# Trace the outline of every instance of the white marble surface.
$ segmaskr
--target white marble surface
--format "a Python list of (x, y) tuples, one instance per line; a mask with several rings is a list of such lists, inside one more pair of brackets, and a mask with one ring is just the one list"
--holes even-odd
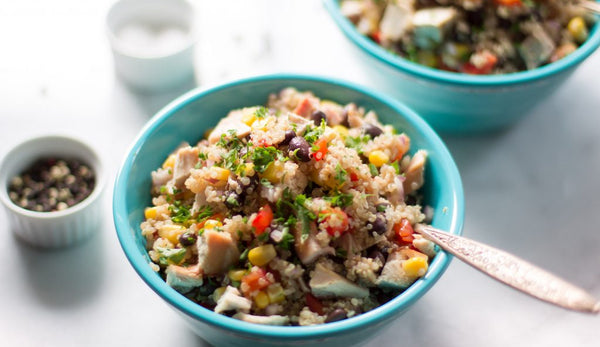
[[(596, 53), (544, 104), (533, 110), (520, 124), (504, 132), (471, 138), (449, 137), (445, 138), (462, 174), (466, 199), (465, 235), (515, 253), (578, 284), (600, 297), (600, 182), (600, 100), (597, 96), (600, 57)], [(103, 19), (110, 3), (106, 1), (4, 1), (0, 13), (0, 153), (20, 140), (39, 134), (58, 131), (83, 136), (100, 151), (112, 180), (130, 142), (153, 113), (190, 85), (164, 95), (139, 95), (127, 89), (115, 78), (108, 44), (104, 34)], [(54, 252), (36, 251), (12, 237), (3, 209), (0, 213), (0, 261), (6, 274), (0, 282), (0, 333), (2, 346), (171, 346), (205, 345), (137, 276), (122, 254), (112, 223), (109, 185), (105, 195), (105, 223), (97, 236), (78, 247)], [(199, 21), (201, 29), (196, 66), (198, 82), (202, 88), (243, 76), (285, 71), (333, 75), (369, 85), (369, 81), (347, 49), (345, 39), (329, 19), (320, 1), (199, 1)], [(533, 300), (502, 286), (455, 260), (437, 285), (392, 327), (373, 339), (367, 346), (600, 346), (600, 317), (567, 312)]]

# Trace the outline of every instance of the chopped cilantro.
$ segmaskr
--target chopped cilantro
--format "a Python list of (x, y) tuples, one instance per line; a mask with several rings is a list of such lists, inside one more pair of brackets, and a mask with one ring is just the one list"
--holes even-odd
[(254, 167), (257, 172), (262, 173), (266, 170), (267, 166), (276, 159), (280, 151), (273, 147), (258, 147), (252, 152), (251, 159), (254, 163)]
[(239, 258), (240, 262), (245, 262), (247, 260), (249, 249), (248, 247), (243, 247), (245, 248), (243, 252), (241, 254)]
[(336, 166), (335, 170), (336, 174), (335, 175), (335, 179), (340, 183), (344, 183), (347, 179), (348, 175), (347, 171), (343, 169), (341, 165), (338, 163)]
[(266, 242), (269, 238), (270, 233), (266, 232), (265, 232), (261, 234), (256, 238), (261, 242)]
[(203, 207), (199, 210), (199, 213), (196, 219), (199, 222), (201, 222), (207, 219), (213, 215), (213, 212), (211, 206), (208, 205)]
[(267, 108), (262, 106), (259, 106), (254, 113), (254, 114), (258, 119), (262, 119), (265, 118), (268, 113), (269, 112)]
[(169, 211), (171, 212), (171, 218), (173, 222), (178, 223), (184, 223), (189, 220), (191, 216), (189, 208), (184, 205), (179, 201), (175, 200), (169, 207)]
[(271, 182), (267, 179), (266, 178), (262, 178), (260, 181), (261, 185), (262, 185), (267, 188), (272, 188), (273, 186)]
[(332, 206), (336, 206), (342, 208), (343, 208), (347, 207), (351, 205), (353, 201), (353, 195), (348, 193), (339, 193), (329, 197), (324, 198), (330, 202)]
[(373, 164), (369, 164), (368, 167), (369, 165), (370, 172), (372, 176), (377, 176), (379, 173), (377, 167)]
[(310, 232), (310, 223), (317, 218), (314, 213), (307, 208), (305, 204), (308, 199), (304, 194), (298, 194), (295, 199), (295, 204), (297, 213), (297, 217), (300, 222), (302, 230), (302, 235), (301, 240), (304, 241), (307, 239)]
[(156, 249), (159, 254), (159, 262), (161, 265), (180, 264), (182, 261), (186, 253), (186, 248), (177, 248), (173, 249), (171, 248), (167, 248), (157, 247)]
[(356, 150), (358, 154), (362, 154), (363, 152), (363, 147), (370, 139), (371, 138), (367, 135), (359, 135), (361, 136), (354, 137), (350, 137), (350, 136), (346, 137), (345, 141), (345, 145), (348, 147)]
[(336, 256), (339, 257), (346, 258), (347, 256), (347, 251), (341, 248), (336, 248), (335, 253), (336, 251)]
[(326, 123), (323, 119), (321, 123), (319, 126), (313, 127), (307, 127), (307, 129), (304, 135), (304, 139), (311, 145), (319, 139), (323, 134), (325, 130), (326, 126)]
[(400, 170), (399, 161), (394, 161), (391, 165), (395, 170), (398, 175), (400, 174)]
[(240, 206), (238, 199), (232, 194), (227, 197), (226, 202), (229, 206), (238, 207)]
[(289, 227), (284, 227), (283, 230), (282, 238), (279, 244), (283, 249), (289, 250), (291, 245), (294, 241), (294, 237), (289, 231)]
[(376, 206), (376, 211), (379, 212), (385, 212), (388, 206), (385, 204), (379, 204), (377, 205)]
[(205, 153), (201, 152), (200, 151), (198, 155), (199, 159), (203, 160), (207, 160), (208, 159), (208, 155)]

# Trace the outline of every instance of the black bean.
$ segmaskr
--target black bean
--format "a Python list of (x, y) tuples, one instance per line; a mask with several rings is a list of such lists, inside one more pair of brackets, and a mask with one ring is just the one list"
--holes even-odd
[(307, 141), (303, 137), (297, 136), (290, 141), (288, 149), (289, 153), (289, 157), (297, 161), (306, 162), (310, 161), (310, 147)]
[(374, 125), (369, 123), (365, 123), (363, 126), (363, 128), (364, 132), (372, 138), (374, 138), (382, 134), (384, 132), (380, 128)]
[(375, 221), (367, 223), (371, 226), (370, 230), (375, 232), (380, 235), (386, 232), (387, 230), (387, 223), (382, 213), (377, 213)]
[(317, 110), (311, 114), (310, 118), (314, 123), (317, 127), (318, 126), (322, 123), (323, 120), (327, 121), (327, 119), (325, 113), (319, 110)]
[(339, 321), (347, 318), (347, 314), (345, 310), (340, 308), (336, 308), (336, 309), (329, 313), (325, 319), (325, 323), (329, 323)]
[(250, 194), (255, 190), (259, 183), (260, 182), (258, 177), (255, 173), (255, 175), (245, 177), (242, 181), (240, 178), (239, 183), (239, 184), (242, 189), (242, 194)]
[(296, 133), (292, 130), (287, 130), (285, 133), (285, 137), (283, 141), (279, 144), (284, 145), (290, 144), (289, 143), (294, 137), (296, 137)]
[(476, 11), (464, 11), (465, 13), (466, 20), (470, 25), (475, 27), (482, 26), (484, 21), (484, 16), (483, 11), (479, 11), (475, 10)]
[(376, 246), (369, 250), (368, 254), (367, 252), (367, 257), (375, 260), (379, 259), (382, 264), (385, 264), (386, 260), (385, 256)]
[(197, 240), (197, 236), (195, 233), (191, 232), (185, 232), (179, 236), (179, 241), (182, 246), (186, 247), (191, 246), (195, 244)]

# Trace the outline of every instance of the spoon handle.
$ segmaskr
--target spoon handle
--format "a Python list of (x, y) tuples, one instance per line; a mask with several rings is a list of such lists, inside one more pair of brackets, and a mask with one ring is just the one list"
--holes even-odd
[(567, 309), (588, 313), (598, 314), (600, 310), (600, 302), (584, 290), (573, 285), (526, 261), (508, 253), (481, 243), (445, 232), (426, 225), (417, 225), (415, 231), (466, 263), (497, 280), (534, 297)]
[(577, 4), (587, 10), (597, 14), (600, 14), (600, 4), (593, 0), (581, 0), (577, 2)]

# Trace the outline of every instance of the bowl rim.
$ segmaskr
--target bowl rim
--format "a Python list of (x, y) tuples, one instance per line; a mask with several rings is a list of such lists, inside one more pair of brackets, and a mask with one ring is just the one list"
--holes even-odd
[[(95, 149), (80, 138), (65, 134), (46, 134), (29, 138), (21, 141), (11, 147), (4, 153), (0, 162), (0, 201), (13, 213), (26, 218), (35, 219), (48, 222), (76, 214), (80, 211), (85, 209), (100, 197), (104, 189), (106, 182), (105, 174), (101, 157)], [(88, 152), (89, 156), (78, 158), (93, 168), (95, 176), (95, 182), (93, 190), (88, 196), (78, 203), (61, 211), (43, 212), (29, 210), (15, 204), (9, 197), (7, 191), (4, 187), (7, 186), (10, 179), (8, 172), (4, 173), (8, 164), (7, 163), (11, 156), (16, 154), (25, 147), (31, 146), (40, 141), (63, 141), (79, 147)], [(47, 152), (43, 147), (37, 150), (43, 155)]]
[(156, 114), (142, 129), (127, 151), (115, 180), (113, 200), (113, 217), (117, 235), (122, 248), (127, 258), (141, 278), (165, 301), (189, 317), (228, 332), (258, 339), (269, 338), (276, 338), (280, 340), (303, 340), (336, 336), (364, 326), (381, 324), (408, 307), (428, 291), (441, 276), (451, 261), (452, 256), (441, 250), (431, 264), (430, 270), (426, 276), (418, 280), (402, 293), (387, 303), (375, 309), (349, 319), (333, 323), (310, 326), (262, 326), (258, 329), (256, 324), (241, 321), (217, 314), (189, 300), (167, 285), (165, 281), (156, 275), (140, 252), (129, 225), (125, 199), (125, 194), (117, 194), (126, 191), (127, 178), (131, 172), (133, 161), (140, 148), (150, 134), (166, 119), (190, 103), (225, 89), (250, 83), (272, 81), (284, 81), (291, 86), (298, 82), (309, 82), (320, 83), (355, 91), (389, 107), (401, 115), (429, 140), (439, 152), (443, 171), (447, 173), (448, 181), (454, 189), (452, 193), (451, 224), (450, 232), (458, 235), (462, 234), (464, 218), (464, 193), (458, 169), (447, 147), (429, 125), (407, 106), (380, 93), (352, 83), (329, 77), (293, 74), (273, 74), (240, 79), (207, 89), (197, 88), (177, 98)]
[(576, 51), (557, 61), (535, 69), (506, 74), (494, 75), (473, 75), (444, 71), (412, 62), (388, 51), (359, 32), (351, 22), (340, 13), (339, 6), (339, 0), (323, 0), (324, 5), (336, 24), (350, 41), (373, 58), (387, 65), (404, 73), (431, 81), (441, 83), (465, 86), (490, 87), (508, 86), (533, 82), (549, 77), (569, 69), (580, 63), (594, 52), (600, 45), (600, 23), (598, 22), (594, 25), (587, 40)]

